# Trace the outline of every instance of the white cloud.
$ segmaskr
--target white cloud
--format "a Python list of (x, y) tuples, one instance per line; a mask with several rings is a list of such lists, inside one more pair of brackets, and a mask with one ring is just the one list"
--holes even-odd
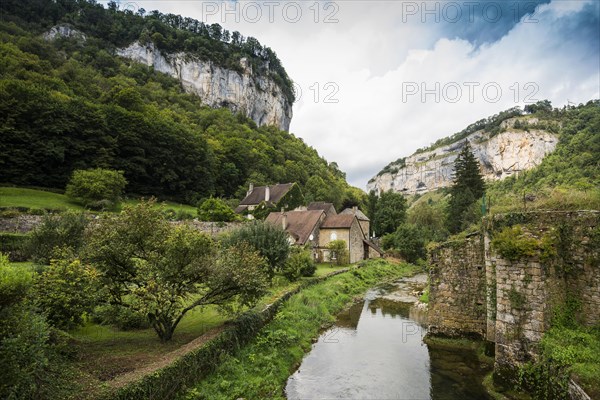
[[(334, 16), (340, 22), (333, 24), (321, 23), (328, 10), (320, 9), (320, 23), (314, 23), (314, 2), (303, 2), (303, 16), (298, 23), (289, 23), (276, 11), (274, 23), (270, 23), (266, 11), (259, 23), (235, 22), (231, 16), (224, 21), (217, 14), (209, 22), (221, 22), (228, 30), (238, 30), (247, 36), (254, 36), (277, 53), (287, 71), (302, 90), (302, 97), (295, 105), (291, 131), (315, 148), (330, 161), (336, 161), (347, 174), (350, 182), (360, 187), (384, 165), (440, 138), (458, 131), (475, 121), (516, 105), (523, 105), (526, 95), (537, 89), (534, 98), (551, 100), (556, 107), (571, 101), (577, 103), (599, 97), (600, 67), (598, 59), (599, 50), (590, 46), (589, 39), (578, 33), (578, 24), (582, 8), (593, 1), (575, 2), (556, 1), (539, 7), (534, 17), (538, 23), (519, 22), (499, 41), (477, 47), (465, 40), (445, 37), (442, 24), (422, 23), (417, 20), (403, 23), (403, 3), (382, 1), (337, 2), (339, 9)], [(431, 94), (422, 102), (420, 96), (411, 96), (403, 102), (402, 89), (408, 82), (425, 83), (429, 89), (454, 83), (461, 87), (463, 95), (456, 104), (442, 99), (437, 103)], [(202, 19), (202, 2), (142, 2), (140, 6)], [(502, 90), (502, 95), (496, 103), (486, 101), (481, 89), (484, 85), (496, 83)], [(336, 104), (323, 102), (326, 82), (334, 82), (339, 88)], [(474, 102), (469, 102), (466, 82), (476, 82), (481, 85), (474, 90)], [(315, 82), (320, 88), (319, 102), (313, 101)], [(520, 89), (515, 102), (515, 82)], [(491, 86), (488, 93), (493, 98), (494, 92)], [(455, 95), (447, 85), (449, 96)], [(328, 3), (315, 3), (321, 7)]]

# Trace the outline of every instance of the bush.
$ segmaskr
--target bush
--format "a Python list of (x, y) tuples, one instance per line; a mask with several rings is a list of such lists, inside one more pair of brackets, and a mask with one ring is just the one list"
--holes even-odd
[(31, 273), (21, 268), (10, 266), (8, 256), (0, 252), (0, 312), (8, 307), (21, 301), (27, 294), (32, 282), (32, 277)]
[(538, 252), (541, 243), (535, 238), (524, 233), (520, 225), (516, 225), (512, 227), (506, 227), (500, 232), (494, 235), (491, 245), (502, 257), (512, 261), (517, 261), (522, 258), (535, 256)]
[(124, 189), (127, 184), (122, 171), (118, 171), (99, 168), (88, 170), (76, 170), (73, 174), (66, 188), (66, 195), (74, 201), (92, 209), (101, 210), (114, 208), (119, 202)]
[(84, 232), (88, 224), (88, 220), (83, 213), (68, 211), (58, 215), (46, 215), (39, 226), (34, 229), (30, 236), (27, 246), (27, 251), (33, 261), (39, 264), (49, 264), (57, 249), (61, 249), (70, 248), (75, 254), (82, 247)]
[(82, 264), (80, 260), (52, 260), (51, 265), (35, 279), (34, 291), (37, 303), (47, 316), (48, 321), (54, 326), (60, 329), (68, 330), (82, 324), (84, 313), (91, 311), (98, 300), (99, 277), (96, 270), (88, 266)]
[(426, 256), (426, 242), (425, 235), (421, 229), (415, 224), (406, 223), (399, 226), (397, 230), (392, 234), (386, 235), (382, 240), (382, 245), (385, 250), (395, 249), (402, 258), (408, 262), (414, 263)]
[(343, 240), (335, 240), (330, 242), (328, 247), (331, 252), (331, 260), (336, 262), (334, 263), (339, 266), (349, 264), (349, 256), (346, 242)]
[(128, 331), (127, 330), (145, 329), (151, 326), (150, 325), (147, 316), (129, 308), (113, 305), (104, 305), (96, 307), (91, 319), (96, 323), (114, 326), (120, 330)]
[(284, 266), (282, 273), (289, 281), (296, 281), (302, 276), (308, 277), (314, 275), (316, 269), (316, 265), (310, 252), (311, 251), (296, 247), (293, 248), (289, 257)]
[(25, 234), (15, 233), (0, 233), (0, 252), (7, 254), (11, 261), (25, 261), (29, 256), (28, 246), (29, 236)]
[(200, 204), (198, 208), (198, 213), (199, 219), (203, 221), (218, 222), (229, 222), (234, 221), (239, 218), (236, 213), (230, 208), (224, 200), (216, 198), (211, 197)]
[(290, 246), (287, 233), (281, 227), (260, 221), (253, 221), (232, 232), (222, 240), (225, 247), (239, 246), (243, 242), (247, 243), (263, 257), (267, 260), (266, 266), (268, 275), (271, 280), (276, 272), (282, 270), (288, 258), (290, 251)]

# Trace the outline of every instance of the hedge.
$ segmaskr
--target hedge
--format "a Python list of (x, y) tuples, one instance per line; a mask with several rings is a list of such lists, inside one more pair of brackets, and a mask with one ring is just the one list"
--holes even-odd
[(26, 261), (28, 257), (26, 246), (29, 236), (28, 234), (12, 233), (0, 232), (0, 252), (4, 253), (8, 253), (10, 261)]

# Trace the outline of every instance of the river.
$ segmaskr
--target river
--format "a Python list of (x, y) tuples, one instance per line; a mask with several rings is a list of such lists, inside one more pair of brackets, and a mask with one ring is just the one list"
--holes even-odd
[(286, 395), (289, 400), (304, 399), (348, 399), (459, 400), (481, 400), (490, 399), (481, 384), (484, 375), (490, 371), (491, 367), (480, 362), (473, 350), (434, 346), (423, 343), (423, 338), (427, 332), (426, 312), (413, 305), (417, 300), (414, 294), (426, 284), (426, 275), (422, 274), (371, 290), (366, 294), (364, 302), (358, 303), (341, 313), (332, 327), (323, 332), (296, 372), (289, 378), (286, 387)]

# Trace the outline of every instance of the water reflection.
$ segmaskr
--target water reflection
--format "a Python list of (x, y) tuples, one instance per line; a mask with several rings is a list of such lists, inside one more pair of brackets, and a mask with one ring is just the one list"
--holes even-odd
[(434, 348), (423, 343), (422, 339), (426, 332), (424, 313), (407, 303), (401, 303), (381, 297), (382, 291), (369, 293), (364, 303), (356, 304), (346, 311), (340, 314), (335, 325), (322, 334), (310, 353), (305, 357), (299, 369), (289, 378), (286, 389), (287, 399), (433, 399), (437, 400), (456, 399), (488, 399), (480, 383), (487, 370), (481, 366), (475, 354), (468, 350)]

